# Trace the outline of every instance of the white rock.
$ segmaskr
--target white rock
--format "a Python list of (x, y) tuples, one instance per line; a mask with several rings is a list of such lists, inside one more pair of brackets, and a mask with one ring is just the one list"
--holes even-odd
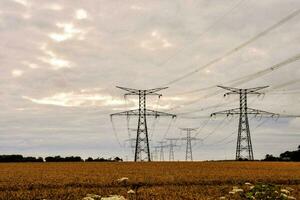
[(126, 200), (126, 198), (122, 196), (118, 195), (111, 195), (108, 197), (102, 197), (101, 200)]
[(101, 199), (101, 196), (100, 195), (92, 194), (87, 194), (86, 197), (90, 197), (94, 199)]
[(237, 189), (233, 189), (232, 192), (237, 193), (244, 192), (244, 190), (239, 188), (235, 188)]
[(287, 187), (285, 188), (291, 192), (295, 190), (294, 189), (290, 187)]
[(296, 198), (292, 196), (288, 196), (287, 199), (290, 200), (296, 200)]
[(252, 186), (252, 184), (248, 182), (246, 182), (245, 185), (250, 186)]
[(130, 179), (126, 177), (123, 177), (116, 180), (118, 181), (116, 182), (121, 183), (125, 183)]
[(260, 192), (256, 192), (255, 195), (256, 196), (262, 193)]
[(283, 193), (288, 194), (290, 194), (290, 191), (285, 189), (283, 189), (279, 190)]
[(135, 194), (135, 190), (134, 192), (132, 189), (127, 192), (129, 194)]
[(81, 200), (94, 200), (94, 198), (90, 197), (85, 197)]

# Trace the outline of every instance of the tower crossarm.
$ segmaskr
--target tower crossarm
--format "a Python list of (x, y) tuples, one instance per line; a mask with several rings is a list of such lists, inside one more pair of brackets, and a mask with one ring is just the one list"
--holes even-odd
[(139, 90), (130, 88), (123, 87), (117, 86), (116, 87), (122, 90), (124, 90), (128, 92), (129, 93), (124, 94), (127, 95), (138, 95), (139, 94)]
[[(158, 117), (169, 117), (176, 118), (176, 115), (163, 112), (161, 112), (153, 110), (146, 109), (145, 115), (146, 114), (148, 116), (152, 116), (157, 118)], [(124, 111), (122, 112), (114, 113), (110, 115), (111, 117), (116, 116), (139, 116), (139, 109), (135, 109), (135, 110)]]
[(113, 116), (139, 116), (139, 109), (134, 109), (136, 110), (131, 110), (115, 113), (114, 113), (110, 115), (112, 119)]
[(175, 141), (175, 142), (179, 140), (181, 140), (181, 138), (165, 138), (165, 140), (170, 141)]
[[(246, 113), (252, 115), (268, 116), (273, 117), (279, 117), (279, 114), (269, 112), (261, 110), (249, 108), (247, 108)], [(241, 112), (240, 108), (234, 108), (236, 109), (232, 109), (216, 112), (212, 113), (211, 116), (222, 115), (228, 115), (226, 116), (235, 115), (244, 114), (244, 112)]]
[(146, 109), (146, 115), (149, 116), (153, 116), (157, 118), (158, 117), (169, 117), (176, 118), (176, 115), (164, 112), (157, 111), (148, 109)]
[[(194, 137), (193, 137), (188, 138), (192, 141), (203, 141), (203, 139)], [(181, 138), (179, 139), (181, 140), (187, 140), (187, 137), (183, 137)]]
[(275, 117), (279, 117), (279, 114), (274, 113), (266, 111), (256, 109), (248, 108), (247, 109), (247, 114), (257, 115), (264, 116)]
[(183, 131), (195, 131), (199, 128), (179, 128)]
[(226, 90), (233, 92), (233, 93), (237, 93), (240, 89), (232, 87), (220, 86), (219, 84), (218, 87), (219, 87)]
[(163, 87), (161, 88), (157, 88), (145, 90), (145, 94), (148, 95), (154, 95), (163, 96), (161, 94), (155, 93), (161, 90), (167, 89), (169, 87)]
[(157, 92), (164, 89), (167, 89), (168, 87), (157, 88), (145, 90), (141, 90), (129, 88), (124, 87), (116, 86), (118, 88), (126, 91), (129, 93), (125, 93), (124, 96), (133, 95), (138, 95), (142, 93), (145, 95), (156, 95), (160, 97), (163, 95), (155, 92)]
[(212, 118), (212, 116), (221, 115), (225, 115), (229, 116), (231, 115), (240, 114), (241, 112), (240, 113), (240, 108), (234, 108), (236, 109), (232, 109), (216, 112), (212, 113), (211, 116)]
[(252, 88), (242, 89), (232, 87), (218, 86), (219, 87), (226, 90), (231, 91), (224, 94), (224, 96), (225, 96), (233, 94), (255, 94), (260, 95), (264, 93), (258, 92), (258, 91), (266, 88), (270, 86), (265, 86)]
[(263, 87), (249, 88), (244, 90), (246, 90), (248, 94), (260, 94), (262, 93), (258, 92), (257, 91), (270, 87), (268, 86), (261, 86)]

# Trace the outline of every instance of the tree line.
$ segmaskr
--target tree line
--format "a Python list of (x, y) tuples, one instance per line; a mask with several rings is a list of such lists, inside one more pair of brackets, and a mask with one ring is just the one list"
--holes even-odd
[(270, 154), (267, 154), (264, 160), (265, 161), (300, 161), (300, 144), (298, 147), (298, 150), (292, 151), (287, 151), (283, 153), (280, 154), (279, 157), (276, 157)]
[(100, 158), (95, 158), (95, 159), (90, 157), (87, 159), (83, 159), (79, 156), (71, 156), (67, 157), (55, 156), (49, 156), (44, 158), (40, 157), (25, 157), (22, 155), (0, 155), (0, 162), (119, 162), (123, 161), (122, 159), (118, 157), (112, 158), (107, 158), (107, 159), (102, 157)]

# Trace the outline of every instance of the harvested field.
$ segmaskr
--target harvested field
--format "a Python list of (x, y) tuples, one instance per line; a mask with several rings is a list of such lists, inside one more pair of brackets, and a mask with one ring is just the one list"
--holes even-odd
[[(258, 182), (275, 184), (285, 187), (290, 187), (294, 189), (293, 196), (300, 199), (300, 163), (286, 162), (277, 163), (273, 162), (163, 162), (141, 163), (125, 163), (22, 163), (0, 164), (0, 199), (6, 200), (11, 199), (82, 199), (87, 193), (93, 193), (102, 195), (119, 194), (126, 197), (129, 188), (139, 187), (138, 194), (139, 199), (217, 199), (221, 196), (226, 195), (235, 186), (243, 187), (245, 182), (258, 183)], [(115, 181), (122, 177), (129, 177), (129, 182), (120, 184)]]

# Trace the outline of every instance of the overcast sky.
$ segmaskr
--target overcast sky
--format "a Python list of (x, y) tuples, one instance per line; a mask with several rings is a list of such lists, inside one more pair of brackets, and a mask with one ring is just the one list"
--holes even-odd
[[(220, 159), (235, 159), (238, 116), (232, 117), (219, 116), (210, 119), (209, 115), (213, 112), (239, 107), (238, 96), (234, 95), (224, 98), (223, 93), (216, 85), (221, 85), (245, 88), (269, 85), (264, 96), (249, 95), (249, 107), (282, 114), (300, 115), (300, 69), (299, 65), (300, 41), (300, 0), (198, 0), (133, 1), (117, 0), (56, 0), (0, 0), (0, 108), (0, 154), (19, 154), (36, 156), (57, 155), (67, 156), (74, 155), (100, 157), (120, 156), (132, 160), (130, 145), (125, 145), (123, 141), (136, 134), (132, 131), (128, 133), (126, 117), (114, 118), (115, 134), (108, 114), (137, 108), (137, 98), (133, 96), (124, 100), (123, 91), (115, 88), (116, 85), (133, 88), (142, 89), (169, 86), (169, 88), (161, 91), (163, 95), (159, 101), (156, 97), (149, 97), (147, 104), (149, 108), (178, 115), (177, 119), (163, 118), (156, 120), (148, 119), (152, 145), (166, 137), (183, 137), (184, 133), (178, 131), (180, 127), (200, 127), (197, 137), (206, 139), (201, 143), (195, 144), (193, 154), (195, 160)], [(287, 118), (271, 119), (249, 116), (254, 155), (258, 159), (262, 158), (268, 153), (276, 155), (284, 151), (296, 149), (300, 142), (300, 120), (296, 118)], [(184, 159), (185, 146), (183, 142), (177, 142), (183, 145), (175, 150), (175, 159)], [(287, 63), (261, 74), (254, 74), (287, 60)], [(138, 121), (134, 117), (130, 121), (130, 128), (135, 129)], [(239, 82), (231, 82), (243, 77)], [(165, 159), (169, 157), (166, 149)]]

